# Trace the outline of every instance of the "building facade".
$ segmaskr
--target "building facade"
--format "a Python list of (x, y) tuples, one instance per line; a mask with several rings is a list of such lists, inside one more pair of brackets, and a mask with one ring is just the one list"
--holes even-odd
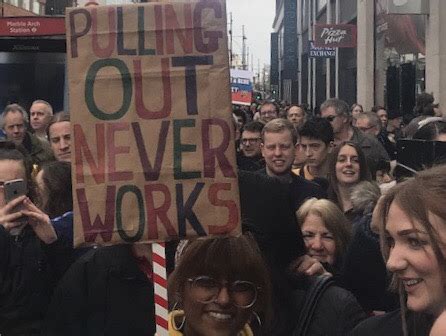
[[(295, 4), (285, 5), (286, 0), (276, 0), (276, 14), (273, 26), (271, 58), (271, 84), (279, 85), (279, 99), (288, 100), (283, 79), (297, 75), (294, 85), (297, 89), (296, 94), (291, 95), (291, 103), (306, 103), (316, 109), (327, 98), (338, 97), (352, 104), (356, 102), (363, 104), (365, 109), (369, 109), (374, 105), (382, 105), (393, 111), (408, 114), (413, 110), (416, 94), (426, 91), (434, 93), (437, 102), (446, 102), (445, 79), (442, 71), (445, 67), (444, 47), (440, 37), (445, 30), (446, 15), (445, 2), (440, 0), (416, 0), (405, 2), (390, 0), (367, 1), (359, 0), (289, 0)], [(313, 35), (314, 24), (326, 23), (352, 24), (357, 26), (357, 45), (353, 48), (338, 48), (336, 58), (310, 58), (310, 45)], [(288, 43), (281, 44), (281, 22), (285, 23), (285, 18), (294, 16), (286, 13), (287, 10), (296, 10), (296, 32), (293, 38), (287, 36)], [(297, 52), (297, 71), (286, 67), (281, 59), (291, 45)]]
[(273, 25), (274, 32), (271, 35), (271, 54), (270, 83), (273, 94), (276, 97), (289, 102), (293, 102), (297, 99), (298, 89), (298, 84), (297, 80), (298, 76), (298, 65), (297, 30), (297, 4), (296, 0), (276, 0), (276, 14)]

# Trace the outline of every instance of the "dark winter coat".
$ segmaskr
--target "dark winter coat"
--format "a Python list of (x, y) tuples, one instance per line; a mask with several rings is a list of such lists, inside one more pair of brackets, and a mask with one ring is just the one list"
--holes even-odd
[(90, 251), (78, 259), (66, 273), (60, 282), (55, 291), (49, 308), (43, 335), (85, 336), (116, 335), (149, 336), (155, 333), (153, 284), (139, 268), (131, 251), (131, 245), (118, 245), (116, 246), (98, 248)]
[[(403, 336), (402, 320), (400, 309), (392, 312), (382, 315), (369, 318), (358, 325), (349, 336), (375, 336), (379, 335), (388, 336)], [(409, 336), (428, 336), (433, 323), (432, 318), (424, 315), (416, 315), (410, 312), (408, 312), (406, 316), (406, 320)]]
[[(337, 286), (330, 286), (323, 294), (316, 307), (307, 334), (309, 336), (343, 336), (348, 335), (354, 327), (366, 318), (366, 315), (354, 297), (351, 293)], [(275, 297), (281, 301), (275, 302), (274, 313), (275, 318), (272, 328), (272, 332), (267, 334), (273, 336), (287, 336), (292, 335), (295, 328), (310, 286), (311, 278), (298, 278), (289, 288), (287, 283), (280, 287), (275, 287)]]
[(265, 167), (265, 162), (262, 156), (251, 157), (247, 157), (242, 154), (244, 153), (238, 152), (236, 157), (237, 161), (237, 165), (238, 169), (246, 171), (256, 171)]
[(239, 171), (239, 183), (240, 199), (242, 222), (242, 228), (244, 232), (251, 232), (264, 255), (271, 267), (277, 267), (283, 269), (287, 268), (290, 263), (297, 258), (306, 253), (302, 235), (298, 227), (295, 215), (289, 201), (289, 191), (287, 186), (281, 183), (276, 179), (266, 175), (245, 171)]
[(41, 242), (30, 227), (26, 227), (19, 236), (11, 236), (0, 224), (0, 336), (28, 336), (39, 335), (42, 323), (54, 288), (58, 280), (71, 262), (70, 255), (59, 241), (47, 245)]
[[(302, 204), (303, 204), (305, 200), (313, 197), (320, 198), (326, 198), (327, 196), (325, 191), (317, 184), (311, 181), (309, 181), (291, 172), (292, 181), (288, 184), (283, 183), (288, 189), (287, 194), (288, 192), (289, 201), (293, 210), (293, 211), (297, 211)], [(266, 167), (256, 172), (263, 175), (267, 175)]]
[(358, 219), (354, 226), (354, 233), (350, 244), (344, 258), (344, 262), (339, 281), (341, 286), (351, 291), (357, 298), (359, 302), (366, 311), (390, 311), (398, 308), (398, 298), (396, 294), (391, 293), (388, 289), (390, 281), (380, 249), (379, 237), (370, 230), (371, 217), (371, 213)]

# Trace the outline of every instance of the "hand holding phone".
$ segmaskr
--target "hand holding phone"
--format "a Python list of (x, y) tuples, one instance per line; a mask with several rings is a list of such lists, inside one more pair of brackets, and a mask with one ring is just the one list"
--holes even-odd
[(27, 189), (25, 181), (22, 179), (14, 179), (16, 180), (5, 181), (4, 184), (4, 191), (5, 199), (6, 203), (10, 203), (13, 200), (21, 196), (23, 196), (27, 194)]
[[(26, 196), (27, 190), (26, 182), (22, 179), (14, 179), (16, 180), (5, 181), (3, 186), (5, 202), (8, 204), (17, 203), (13, 201), (23, 196)], [(23, 201), (19, 203), (11, 209), (8, 208), (10, 214), (15, 214), (15, 219), (10, 221), (13, 226), (9, 231), (11, 235), (17, 235), (22, 231), (23, 226), (27, 221), (26, 216), (16, 214), (24, 209)]]

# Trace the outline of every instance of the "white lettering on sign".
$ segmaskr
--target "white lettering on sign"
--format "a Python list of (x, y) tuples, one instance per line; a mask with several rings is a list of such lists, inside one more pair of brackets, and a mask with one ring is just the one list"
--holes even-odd
[(28, 21), (27, 24), (28, 27), (40, 27), (41, 23), (37, 21)]
[(6, 25), (9, 29), (9, 32), (13, 34), (23, 34), (36, 33), (41, 25), (40, 21), (35, 21), (25, 20), (23, 21), (7, 21)]
[(26, 27), (26, 22), (22, 21), (7, 21), (7, 26), (10, 27)]
[(30, 33), (31, 31), (31, 29), (29, 28), (17, 28), (11, 27), (9, 30), (10, 33), (21, 34)]
[(241, 84), (248, 85), (250, 84), (250, 80), (246, 78), (243, 78), (231, 77), (231, 83), (237, 84)]
[(310, 53), (310, 57), (336, 57), (336, 51), (320, 50), (311, 50)]
[(326, 44), (335, 43), (340, 43), (347, 35), (347, 31), (344, 29), (324, 28), (322, 31), (321, 36), (324, 40), (325, 45)]

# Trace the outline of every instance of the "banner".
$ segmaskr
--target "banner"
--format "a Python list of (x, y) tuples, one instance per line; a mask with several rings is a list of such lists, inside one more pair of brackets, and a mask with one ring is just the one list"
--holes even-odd
[(317, 47), (314, 45), (314, 41), (309, 41), (309, 57), (312, 58), (335, 58), (336, 56), (336, 48), (323, 47)]
[(314, 41), (314, 45), (317, 47), (344, 48), (355, 48), (357, 43), (357, 34), (356, 25), (350, 24), (315, 24)]
[(251, 71), (235, 69), (230, 70), (231, 81), (232, 103), (240, 105), (250, 105), (252, 100), (252, 96), (253, 84), (252, 82), (253, 78), (253, 74)]
[(240, 233), (240, 211), (235, 159), (234, 129), (232, 124), (225, 5), (223, 0), (198, 1), (90, 7), (69, 9), (66, 16), (68, 73), (73, 144), (72, 150), (74, 214), (74, 246), (97, 243), (107, 245), (122, 243), (165, 241), (174, 238), (236, 234)]

